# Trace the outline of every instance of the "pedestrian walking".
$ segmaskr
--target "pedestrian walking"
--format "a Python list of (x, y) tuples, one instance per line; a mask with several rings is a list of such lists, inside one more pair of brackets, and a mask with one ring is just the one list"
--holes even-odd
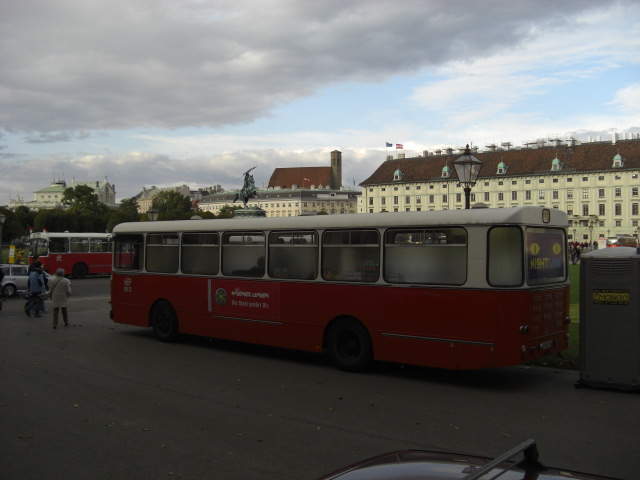
[(61, 309), (63, 321), (65, 326), (69, 326), (68, 314), (67, 310), (68, 304), (68, 300), (71, 295), (71, 284), (70, 280), (66, 278), (64, 269), (58, 268), (55, 276), (50, 283), (50, 289), (53, 312), (53, 329), (56, 329), (58, 324), (59, 312)]
[(46, 284), (41, 262), (37, 261), (32, 264), (28, 276), (28, 290), (30, 295), (26, 304), (25, 305), (25, 312), (29, 318), (33, 312), (35, 317), (41, 317), (44, 310), (44, 300), (43, 298), (46, 293)]

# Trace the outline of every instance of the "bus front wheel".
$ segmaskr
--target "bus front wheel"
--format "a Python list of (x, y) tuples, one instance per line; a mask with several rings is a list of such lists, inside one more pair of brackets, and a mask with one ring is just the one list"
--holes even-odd
[(155, 304), (151, 312), (151, 322), (155, 336), (162, 342), (174, 342), (178, 337), (179, 332), (178, 325), (178, 319), (174, 309), (169, 302), (163, 300)]
[(338, 319), (330, 328), (327, 339), (327, 347), (329, 355), (333, 363), (342, 370), (354, 372), (358, 372), (366, 370), (371, 365), (373, 358), (373, 352), (372, 343), (367, 329), (358, 321), (352, 318)]
[(85, 278), (88, 274), (88, 268), (86, 264), (82, 263), (76, 263), (72, 268), (72, 276), (75, 278)]

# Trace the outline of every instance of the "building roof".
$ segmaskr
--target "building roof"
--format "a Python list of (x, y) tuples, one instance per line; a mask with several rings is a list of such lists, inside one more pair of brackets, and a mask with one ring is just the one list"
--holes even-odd
[[(491, 151), (471, 153), (483, 163), (478, 179), (486, 178), (559, 174), (619, 170), (640, 169), (640, 139), (620, 140), (615, 143), (609, 142), (592, 142), (580, 144), (521, 149)], [(452, 167), (454, 163), (463, 153), (449, 154), (387, 160), (369, 177), (360, 184), (362, 186), (394, 183), (394, 173), (398, 170), (402, 171), (401, 182), (449, 181), (456, 176), (442, 177), (443, 167)], [(624, 164), (618, 168), (613, 168), (614, 158), (617, 154), (621, 156)], [(506, 174), (497, 174), (501, 161), (508, 170)], [(552, 170), (555, 158), (560, 161), (560, 170)]]
[(276, 168), (272, 174), (267, 187), (274, 188), (291, 189), (294, 184), (300, 188), (314, 186), (329, 186), (331, 181), (331, 167), (301, 167), (297, 168)]

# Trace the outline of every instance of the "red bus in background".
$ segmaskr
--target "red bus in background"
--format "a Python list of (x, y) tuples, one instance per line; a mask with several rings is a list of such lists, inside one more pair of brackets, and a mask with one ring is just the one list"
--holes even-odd
[(118, 323), (152, 328), (158, 339), (172, 342), (182, 333), (328, 354), (337, 367), (351, 371), (363, 370), (376, 360), (451, 369), (471, 369), (517, 365), (568, 347), (569, 289), (567, 262), (567, 215), (559, 210), (536, 207), (273, 218), (247, 218), (128, 223), (118, 224), (114, 230), (114, 262), (111, 283), (111, 318)]
[(38, 256), (46, 272), (53, 275), (58, 268), (64, 268), (66, 275), (71, 275), (75, 278), (82, 278), (94, 274), (110, 274), (112, 269), (112, 251), (111, 234), (103, 233), (36, 232), (30, 234), (30, 250), (29, 263), (33, 261), (33, 256)]

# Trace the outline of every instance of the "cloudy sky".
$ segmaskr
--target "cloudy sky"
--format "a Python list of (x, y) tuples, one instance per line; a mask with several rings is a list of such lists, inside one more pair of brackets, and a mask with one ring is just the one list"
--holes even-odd
[(511, 142), (515, 147), (539, 137), (611, 138), (611, 132), (640, 132), (640, 3), (636, 0), (322, 0), (0, 0), (0, 206), (19, 195), (31, 201), (34, 191), (59, 178), (93, 181), (106, 178), (116, 186), (118, 200), (136, 195), (143, 187), (188, 184), (194, 189), (219, 184), (228, 189), (241, 186), (240, 174), (252, 167), (257, 186), (266, 185), (275, 167), (326, 166), (334, 149), (342, 150), (344, 184), (353, 187), (371, 174), (395, 148), (386, 149), (386, 142), (403, 144), (407, 156), (443, 147)]

